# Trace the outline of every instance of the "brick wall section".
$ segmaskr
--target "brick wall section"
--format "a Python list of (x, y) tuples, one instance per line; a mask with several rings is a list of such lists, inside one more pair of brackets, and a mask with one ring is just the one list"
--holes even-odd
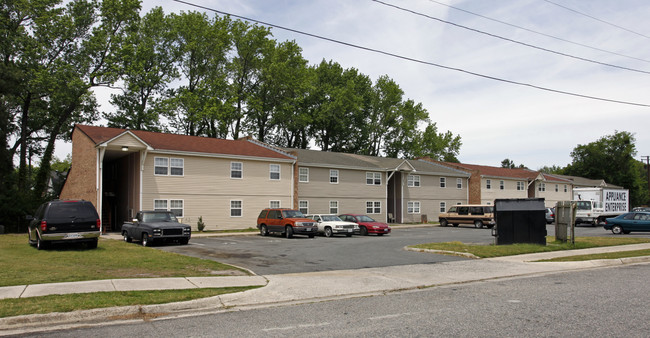
[(97, 163), (96, 157), (97, 153), (94, 142), (78, 129), (75, 129), (72, 136), (72, 166), (60, 196), (61, 199), (83, 199), (92, 202), (97, 209), (98, 207), (96, 183)]
[[(292, 208), (295, 209), (299, 209), (299, 167), (297, 159), (293, 166), (293, 202), (292, 200), (293, 205)], [(298, 154), (294, 151), (290, 151), (289, 154), (296, 157), (297, 158)]]

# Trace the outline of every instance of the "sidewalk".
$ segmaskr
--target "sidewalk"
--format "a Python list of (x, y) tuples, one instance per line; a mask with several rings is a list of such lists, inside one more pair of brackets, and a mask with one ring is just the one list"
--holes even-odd
[[(0, 318), (0, 335), (48, 330), (105, 322), (115, 318), (139, 319), (144, 314), (156, 314), (162, 316), (176, 316), (189, 313), (203, 313), (318, 301), (376, 295), (435, 286), (441, 286), (506, 278), (539, 275), (543, 274), (608, 266), (650, 262), (650, 256), (631, 258), (574, 262), (532, 262), (541, 259), (604, 252), (650, 249), (650, 243), (642, 244), (563, 251), (505, 257), (427, 264), (333, 271), (260, 276), (180, 278), (127, 279), (34, 285), (0, 288), (0, 296), (4, 292), (21, 297), (44, 295), (55, 290), (69, 290), (65, 293), (82, 292), (165, 289), (257, 285), (267, 285), (262, 288), (242, 292), (183, 302), (157, 305), (131, 306), (60, 313)], [(319, 286), (306, 288), (305, 284)]]

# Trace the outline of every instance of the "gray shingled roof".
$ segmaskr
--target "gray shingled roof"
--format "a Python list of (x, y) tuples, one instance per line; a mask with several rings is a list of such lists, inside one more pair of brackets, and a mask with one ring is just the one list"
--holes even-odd
[(616, 185), (606, 183), (604, 179), (590, 179), (581, 177), (565, 175), (561, 175), (553, 174), (556, 176), (567, 179), (573, 182), (574, 186), (581, 187), (595, 187), (618, 188), (623, 188)]
[(394, 170), (406, 162), (418, 172), (425, 174), (442, 174), (452, 176), (468, 177), (469, 173), (447, 167), (442, 165), (421, 160), (410, 160), (353, 154), (325, 151), (304, 149), (282, 148), (285, 152), (298, 156), (298, 165), (356, 169), (363, 170), (387, 171)]

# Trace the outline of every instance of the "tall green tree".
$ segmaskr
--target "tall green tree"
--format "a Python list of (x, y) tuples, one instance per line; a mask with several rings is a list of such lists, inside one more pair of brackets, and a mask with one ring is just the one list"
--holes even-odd
[(631, 205), (635, 206), (648, 203), (648, 190), (642, 163), (635, 159), (636, 154), (635, 139), (633, 134), (623, 131), (617, 131), (612, 135), (604, 136), (594, 142), (576, 146), (571, 153), (572, 161), (564, 170), (564, 174), (594, 179), (602, 179), (611, 184), (618, 185), (630, 190)]
[(266, 142), (267, 135), (275, 132), (275, 123), (280, 123), (285, 119), (290, 119), (294, 111), (298, 110), (304, 92), (306, 77), (307, 62), (302, 56), (300, 47), (294, 41), (288, 41), (275, 45), (274, 41), (269, 40), (268, 45), (263, 51), (263, 58), (259, 78), (259, 84), (249, 98), (248, 103), (249, 110), (246, 118), (248, 129), (256, 134), (258, 141)]
[(161, 7), (156, 7), (139, 20), (124, 41), (120, 51), (120, 56), (118, 64), (122, 67), (122, 80), (124, 84), (123, 93), (118, 95), (112, 94), (110, 102), (115, 106), (116, 111), (105, 113), (104, 117), (108, 120), (108, 127), (125, 128), (139, 130), (161, 131), (159, 119), (159, 113), (155, 108), (168, 84), (179, 76), (175, 63), (179, 54), (173, 39), (171, 21), (164, 13)]
[(234, 56), (227, 66), (230, 85), (229, 89), (230, 101), (234, 105), (227, 118), (230, 125), (230, 135), (237, 140), (243, 131), (255, 128), (242, 125), (244, 120), (251, 112), (251, 109), (256, 109), (250, 105), (257, 103), (258, 112), (267, 109), (260, 106), (262, 102), (257, 99), (261, 97), (254, 98), (252, 93), (259, 92), (259, 88), (262, 84), (262, 74), (263, 63), (273, 63), (272, 56), (265, 59), (265, 55), (273, 55), (274, 43), (270, 38), (271, 34), (269, 29), (258, 25), (251, 25), (242, 21), (234, 21), (231, 27), (232, 44)]
[(226, 138), (228, 126), (224, 123), (224, 116), (228, 115), (226, 67), (227, 63), (227, 55), (231, 48), (230, 26), (231, 22), (229, 18), (219, 18), (209, 19), (206, 14), (197, 12), (190, 12), (178, 14), (170, 14), (170, 20), (174, 36), (174, 40), (180, 54), (180, 58), (177, 66), (180, 70), (182, 85), (168, 90), (164, 101), (161, 107), (168, 119), (172, 130), (189, 135), (197, 135)]

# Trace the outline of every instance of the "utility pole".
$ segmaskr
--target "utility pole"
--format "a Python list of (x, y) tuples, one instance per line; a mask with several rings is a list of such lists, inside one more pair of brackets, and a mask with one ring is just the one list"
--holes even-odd
[(641, 160), (645, 160), (645, 167), (648, 172), (648, 191), (650, 191), (650, 156), (641, 156)]

